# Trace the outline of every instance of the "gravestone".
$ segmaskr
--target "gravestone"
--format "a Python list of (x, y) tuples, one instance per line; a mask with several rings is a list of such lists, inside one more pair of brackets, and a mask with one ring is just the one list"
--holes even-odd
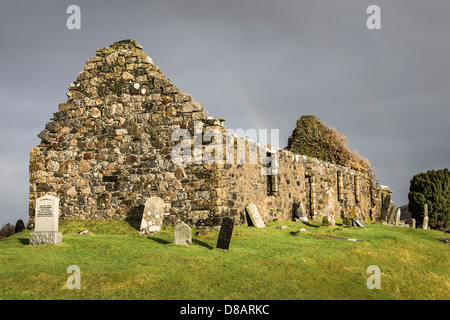
[(424, 205), (424, 212), (423, 225), (423, 229), (428, 229), (428, 224), (429, 220), (428, 213), (428, 205), (426, 202)]
[(180, 245), (185, 245), (190, 246), (192, 243), (192, 234), (191, 229), (187, 224), (183, 222), (180, 222), (175, 225), (174, 230), (174, 243)]
[(160, 198), (156, 197), (151, 197), (145, 202), (144, 209), (140, 227), (140, 232), (139, 234), (143, 235), (160, 231), (163, 223), (165, 204), (164, 200)]
[(35, 232), (30, 233), (29, 241), (30, 245), (57, 244), (62, 243), (62, 233), (58, 232), (59, 212), (59, 198), (50, 195), (46, 195), (36, 200), (35, 217)]
[(401, 210), (400, 208), (397, 208), (395, 219), (395, 224), (396, 226), (400, 226), (400, 222)]
[(396, 212), (397, 212), (398, 207), (395, 205), (393, 205), (389, 213), (387, 221), (388, 224), (393, 224)]
[(386, 221), (387, 219), (388, 210), (390, 205), (391, 200), (391, 196), (389, 193), (384, 199), (381, 210), (380, 220), (382, 221)]
[(232, 219), (227, 217), (223, 218), (219, 233), (217, 245), (216, 247), (222, 249), (229, 249), (229, 246), (231, 239), (234, 223)]
[(336, 225), (335, 220), (335, 219), (334, 215), (330, 214), (328, 214), (328, 222), (330, 226), (334, 226)]
[(295, 214), (298, 219), (299, 220), (303, 222), (308, 222), (308, 218), (305, 206), (303, 202), (301, 202), (295, 212)]
[(427, 215), (425, 218), (424, 216), (423, 223), (423, 229), (425, 230), (429, 229), (428, 228), (429, 217)]
[(25, 226), (23, 220), (19, 219), (16, 223), (15, 228), (15, 233), (18, 233), (25, 229)]
[(356, 225), (356, 226), (360, 227), (367, 228), (367, 227), (363, 220), (359, 218), (355, 219), (352, 219), (352, 220)]
[(416, 221), (413, 217), (411, 224), (411, 228), (416, 228)]
[(253, 225), (254, 226), (258, 228), (262, 228), (266, 226), (265, 225), (263, 221), (255, 204), (251, 203), (246, 207), (246, 211), (248, 214), (250, 218)]

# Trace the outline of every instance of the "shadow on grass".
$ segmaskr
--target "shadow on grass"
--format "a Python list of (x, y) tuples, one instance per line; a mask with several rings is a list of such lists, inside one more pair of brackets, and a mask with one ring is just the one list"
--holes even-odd
[(131, 227), (139, 231), (140, 229), (140, 222), (135, 220), (126, 220)]
[(204, 242), (197, 239), (192, 239), (192, 242), (199, 245), (204, 247), (208, 249), (214, 249), (214, 247)]
[(149, 239), (159, 243), (162, 244), (167, 245), (165, 244), (170, 244), (171, 242), (160, 238), (150, 237), (146, 238)]
[[(192, 243), (199, 245), (211, 250), (212, 249), (214, 249), (214, 247), (209, 244), (202, 241), (196, 239), (192, 239)], [(173, 242), (164, 239), (153, 237), (148, 237), (147, 239), (151, 240), (164, 245), (170, 244)]]
[(22, 244), (24, 245), (28, 245), (29, 243), (29, 238), (18, 238), (17, 241)]
[(306, 221), (307, 222), (302, 221), (302, 223), (308, 226), (318, 228), (320, 227), (320, 225), (316, 225), (308, 222)]

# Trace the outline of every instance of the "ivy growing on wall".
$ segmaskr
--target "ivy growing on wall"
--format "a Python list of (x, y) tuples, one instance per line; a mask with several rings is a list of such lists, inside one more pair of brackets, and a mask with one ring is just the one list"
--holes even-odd
[(287, 149), (295, 153), (310, 156), (328, 162), (348, 167), (360, 171), (370, 173), (375, 179), (370, 163), (367, 159), (360, 156), (357, 151), (353, 151), (348, 148), (345, 136), (341, 134), (335, 129), (324, 124), (320, 119), (313, 115), (304, 115), (297, 120), (296, 127), (288, 140), (288, 144)]

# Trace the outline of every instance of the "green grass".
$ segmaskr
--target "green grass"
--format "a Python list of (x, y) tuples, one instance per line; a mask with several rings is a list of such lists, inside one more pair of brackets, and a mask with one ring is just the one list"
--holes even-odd
[[(189, 247), (173, 245), (173, 228), (167, 226), (160, 232), (151, 236), (140, 236), (137, 229), (138, 225), (123, 221), (83, 220), (71, 221), (66, 220), (60, 224), (60, 230), (63, 234), (63, 243), (58, 245), (34, 246), (28, 245), (29, 234), (27, 230), (0, 241), (0, 299), (186, 299), (190, 300), (215, 299), (263, 299), (272, 300), (323, 299), (450, 299), (450, 246), (436, 239), (449, 236), (441, 232), (370, 224), (367, 229), (307, 226), (299, 222), (272, 222), (262, 229), (243, 226), (235, 226), (229, 251), (215, 248), (219, 232), (213, 231), (207, 235), (198, 235), (198, 230), (193, 230), (193, 245)], [(366, 282), (371, 275), (365, 272), (370, 265), (378, 265), (381, 270), (381, 289), (367, 289)], [(66, 271), (69, 265), (77, 265), (81, 271), (81, 289), (68, 289), (66, 283), (70, 275)], [(331, 237), (352, 238), (363, 240), (358, 242), (345, 241)], [(75, 234), (84, 229), (90, 229), (86, 235)], [(301, 228), (308, 230), (300, 234), (294, 232)], [(283, 225), (288, 226), (283, 231), (279, 228)]]

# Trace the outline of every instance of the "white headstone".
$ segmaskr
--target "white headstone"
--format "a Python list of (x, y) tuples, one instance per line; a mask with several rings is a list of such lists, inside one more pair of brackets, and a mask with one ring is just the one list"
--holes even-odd
[(62, 242), (62, 233), (58, 232), (59, 214), (59, 198), (50, 195), (46, 195), (36, 200), (35, 217), (35, 232), (30, 233), (29, 243), (32, 245), (58, 244)]
[(140, 229), (140, 233), (141, 235), (155, 232), (159, 232), (162, 226), (163, 222), (164, 215), (165, 203), (161, 198), (155, 197), (151, 197), (145, 202), (144, 211), (141, 222)]
[(258, 228), (262, 228), (266, 226), (265, 225), (263, 221), (255, 204), (251, 203), (246, 208), (246, 210), (250, 218), (253, 225)]
[(56, 197), (50, 195), (46, 195), (36, 200), (35, 219), (35, 232), (43, 231), (46, 232), (58, 232), (59, 212), (59, 203), (60, 199)]

